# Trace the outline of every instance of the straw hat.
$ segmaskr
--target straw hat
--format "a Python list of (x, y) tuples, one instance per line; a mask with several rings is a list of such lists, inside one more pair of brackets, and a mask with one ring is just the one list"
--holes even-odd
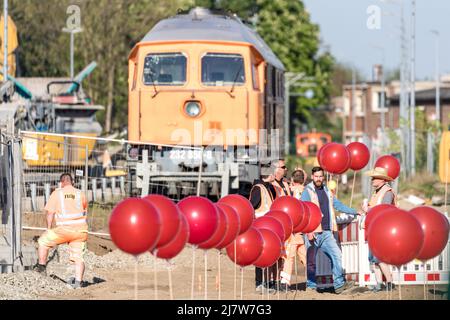
[(393, 179), (392, 177), (388, 176), (387, 169), (382, 167), (376, 167), (375, 169), (367, 171), (365, 174), (366, 175), (370, 177), (382, 179), (388, 181), (392, 181)]

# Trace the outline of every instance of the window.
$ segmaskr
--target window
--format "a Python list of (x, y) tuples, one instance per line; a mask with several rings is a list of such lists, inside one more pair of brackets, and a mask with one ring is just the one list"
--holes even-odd
[(207, 53), (202, 59), (202, 84), (209, 86), (241, 85), (245, 83), (244, 61), (242, 56), (238, 54)]
[(146, 56), (144, 64), (144, 85), (183, 85), (186, 81), (186, 70), (187, 58), (181, 53), (157, 53), (155, 54), (150, 54)]

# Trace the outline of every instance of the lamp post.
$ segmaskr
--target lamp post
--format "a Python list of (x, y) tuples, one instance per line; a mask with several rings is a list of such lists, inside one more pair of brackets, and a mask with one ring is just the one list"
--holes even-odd
[(69, 28), (63, 28), (62, 31), (68, 33), (70, 33), (70, 77), (72, 81), (74, 78), (74, 34), (82, 32), (82, 29), (80, 28), (71, 29)]
[(436, 36), (435, 39), (435, 76), (436, 86), (435, 99), (436, 115), (436, 119), (440, 124), (440, 86), (439, 65), (439, 31), (435, 30), (431, 30), (431, 34), (432, 33)]
[(294, 73), (288, 72), (285, 76), (284, 88), (285, 96), (284, 102), (285, 114), (285, 132), (284, 137), (285, 155), (289, 154), (290, 146), (290, 96), (303, 96), (309, 99), (314, 98), (314, 92), (312, 89), (308, 89), (304, 94), (296, 93), (290, 93), (290, 87), (296, 87), (315, 86), (315, 83), (305, 83), (305, 81), (312, 80), (312, 77), (305, 77), (305, 73)]

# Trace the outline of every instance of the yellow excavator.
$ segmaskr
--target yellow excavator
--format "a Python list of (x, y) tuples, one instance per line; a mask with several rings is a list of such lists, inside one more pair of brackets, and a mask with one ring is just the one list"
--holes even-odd
[[(8, 74), (14, 77), (16, 70), (16, 62), (15, 51), (18, 46), (18, 42), (17, 29), (15, 24), (12, 19), (8, 15)], [(4, 69), (3, 68), (3, 57), (4, 53), (3, 49), (4, 37), (3, 32), (4, 20), (3, 15), (0, 18), (0, 31), (1, 29), (0, 36), (0, 70)], [(3, 75), (4, 74), (0, 73), (0, 82), (3, 82)]]

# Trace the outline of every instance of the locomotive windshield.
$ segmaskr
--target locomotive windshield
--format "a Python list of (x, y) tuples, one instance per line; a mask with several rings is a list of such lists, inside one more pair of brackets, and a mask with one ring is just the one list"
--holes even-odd
[(210, 86), (239, 85), (245, 83), (244, 63), (243, 58), (240, 54), (207, 53), (202, 59), (202, 84)]
[(186, 81), (186, 57), (181, 53), (159, 53), (155, 54), (150, 54), (145, 57), (144, 68), (144, 74), (143, 76), (145, 85), (150, 85), (154, 84), (159, 85), (183, 85)]

